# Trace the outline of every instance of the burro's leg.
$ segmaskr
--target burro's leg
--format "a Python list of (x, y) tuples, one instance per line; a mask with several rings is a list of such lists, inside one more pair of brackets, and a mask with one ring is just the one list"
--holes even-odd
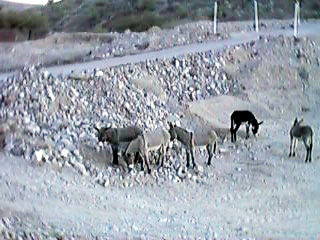
[(187, 163), (186, 167), (189, 168), (190, 166), (190, 149), (188, 148), (186, 148), (186, 153)]
[(114, 165), (118, 165), (119, 161), (118, 160), (118, 146), (119, 145), (115, 144), (110, 147), (112, 147), (113, 159), (113, 163)]
[(236, 126), (233, 131), (234, 137), (234, 142), (236, 142), (236, 133), (238, 130), (241, 124), (236, 124)]
[(161, 147), (161, 153), (162, 155), (161, 160), (162, 158), (161, 167), (165, 166), (164, 165), (164, 163), (167, 153), (167, 148), (168, 148), (167, 144), (163, 144)]
[(141, 158), (138, 151), (137, 153), (136, 151), (134, 158), (134, 162), (136, 163), (140, 162), (138, 161), (142, 159), (139, 158)]
[(292, 156), (295, 157), (296, 153), (297, 143), (298, 145), (298, 139), (294, 138), (293, 139), (293, 152)]
[(246, 139), (250, 138), (249, 137), (249, 132), (250, 124), (248, 123), (246, 123), (245, 127), (246, 125)]
[(161, 162), (159, 161), (161, 161), (162, 151), (162, 146), (158, 149), (157, 153), (158, 153), (156, 162), (157, 163), (155, 164), (160, 166)]
[(303, 140), (304, 145), (306, 149), (306, 155), (305, 162), (307, 163), (309, 159), (309, 153), (310, 147), (309, 147), (307, 142), (305, 141), (307, 140)]
[(308, 139), (303, 139), (304, 144), (306, 149), (306, 157), (305, 162), (308, 163), (306, 162), (311, 162), (311, 158), (312, 146), (312, 141)]
[(292, 155), (293, 145), (294, 143), (292, 135), (290, 138), (290, 142), (289, 153), (289, 157), (293, 156)]
[(313, 140), (312, 138), (311, 138), (310, 142), (311, 140), (309, 151), (309, 161), (311, 164), (312, 159), (311, 159), (313, 144)]
[(195, 156), (195, 150), (193, 146), (190, 150), (190, 152), (193, 164), (193, 168), (195, 168), (197, 164), (196, 165)]
[(210, 166), (211, 165), (211, 161), (213, 156), (213, 153), (214, 149), (212, 144), (211, 143), (206, 146), (208, 154), (209, 155), (207, 165)]
[(231, 125), (230, 129), (231, 137), (231, 142), (234, 142), (235, 141), (234, 136), (234, 125), (232, 117), (231, 119)]
[(141, 158), (140, 161), (141, 171), (144, 171), (144, 157), (139, 154), (140, 158)]
[(148, 153), (146, 151), (144, 154), (144, 161), (147, 168), (147, 173), (150, 174), (151, 174), (151, 171), (149, 161)]

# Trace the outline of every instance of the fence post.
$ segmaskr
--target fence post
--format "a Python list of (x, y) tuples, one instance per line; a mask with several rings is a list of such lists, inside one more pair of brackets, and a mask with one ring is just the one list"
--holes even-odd
[(217, 1), (215, 0), (214, 5), (214, 34), (218, 33), (217, 32), (217, 19), (218, 5)]
[(298, 11), (299, 5), (298, 1), (295, 2), (294, 19), (294, 37), (297, 37), (298, 29)]
[(258, 12), (258, 4), (257, 0), (254, 0), (254, 4), (255, 16), (255, 28), (256, 32), (259, 32), (259, 27)]
[(298, 9), (297, 20), (297, 24), (300, 25), (300, 9), (301, 11), (300, 6), (300, 2), (301, 1), (297, 0)]

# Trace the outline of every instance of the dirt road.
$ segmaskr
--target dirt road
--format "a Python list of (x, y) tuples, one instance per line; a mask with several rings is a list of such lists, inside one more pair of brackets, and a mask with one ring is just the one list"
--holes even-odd
[[(245, 32), (231, 33), (231, 38), (226, 40), (215, 41), (203, 43), (198, 43), (170, 48), (152, 52), (148, 52), (139, 54), (120, 57), (116, 57), (102, 60), (88, 62), (54, 66), (42, 69), (48, 71), (54, 75), (60, 75), (58, 74), (66, 75), (72, 73), (78, 74), (85, 70), (91, 70), (95, 68), (101, 69), (107, 67), (120, 65), (130, 63), (132, 64), (149, 60), (169, 58), (186, 54), (198, 52), (202, 52), (212, 50), (218, 50), (226, 47), (230, 47), (249, 42), (259, 38), (259, 36), (281, 36), (279, 35), (289, 36), (293, 35), (293, 29), (269, 29), (267, 30), (263, 30), (258, 33), (254, 32)], [(320, 23), (302, 23), (300, 27), (298, 36), (302, 37), (305, 36), (310, 36), (319, 34), (320, 30)], [(12, 75), (12, 73), (0, 73), (0, 80), (8, 76)]]

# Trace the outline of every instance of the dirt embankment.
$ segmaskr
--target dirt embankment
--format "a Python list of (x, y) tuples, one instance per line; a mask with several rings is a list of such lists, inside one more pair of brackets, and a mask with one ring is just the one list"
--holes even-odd
[[(213, 34), (213, 23), (210, 21), (201, 21), (193, 23), (189, 23), (169, 29), (161, 29), (157, 27), (153, 27), (147, 32), (143, 32), (139, 33), (127, 31), (123, 33), (55, 33), (43, 39), (32, 41), (13, 43), (4, 43), (0, 45), (0, 72), (6, 72), (11, 71), (25, 67), (38, 66), (47, 66), (94, 60), (128, 55), (168, 48), (175, 46), (218, 40), (228, 38), (230, 33), (242, 31), (253, 31), (252, 22), (219, 23), (219, 35)], [(267, 20), (262, 22), (266, 28), (273, 28), (277, 29), (284, 28), (288, 28), (292, 21), (283, 21)]]

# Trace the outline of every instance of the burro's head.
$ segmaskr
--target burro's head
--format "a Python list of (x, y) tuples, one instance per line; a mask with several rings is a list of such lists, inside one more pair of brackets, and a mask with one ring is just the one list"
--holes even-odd
[(299, 121), (298, 118), (295, 118), (293, 125), (294, 126), (298, 126), (303, 122), (303, 118), (302, 117)]
[(173, 123), (169, 122), (168, 123), (169, 127), (170, 141), (172, 141), (177, 138), (177, 134), (175, 130), (175, 125)]
[(252, 126), (252, 132), (256, 137), (257, 132), (258, 134), (259, 126), (264, 122), (262, 121), (258, 123), (257, 121), (255, 125), (254, 123)]
[(111, 128), (109, 127), (101, 127), (100, 129), (96, 127), (94, 127), (97, 132), (96, 136), (98, 137), (99, 142), (102, 142), (109, 141), (111, 136), (111, 130), (110, 132)]

